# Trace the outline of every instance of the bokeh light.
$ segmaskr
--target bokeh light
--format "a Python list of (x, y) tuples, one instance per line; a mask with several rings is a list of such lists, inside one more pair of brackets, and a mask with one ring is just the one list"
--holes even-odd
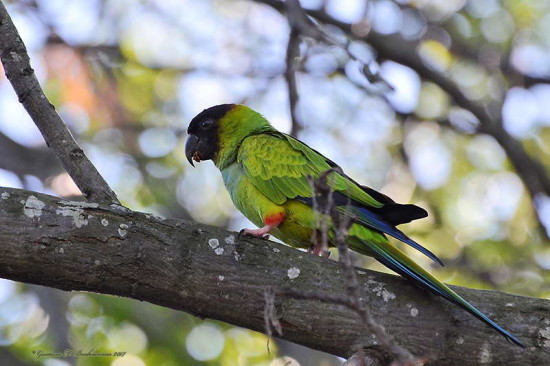
[(186, 342), (186, 346), (189, 353), (198, 361), (205, 361), (217, 358), (221, 353), (224, 347), (225, 341), (224, 335), (215, 324), (201, 324), (193, 328), (187, 337)]

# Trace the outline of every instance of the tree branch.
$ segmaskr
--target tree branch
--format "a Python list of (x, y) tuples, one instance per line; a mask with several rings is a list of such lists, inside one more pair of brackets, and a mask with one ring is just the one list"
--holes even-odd
[[(318, 290), (338, 297), (347, 295), (339, 264), (327, 259), (315, 257), (277, 243), (250, 239), (236, 241), (236, 235), (223, 229), (172, 219), (161, 219), (114, 205), (102, 206), (92, 203), (63, 201), (58, 198), (22, 190), (0, 188), (0, 277), (67, 290), (80, 290), (129, 297), (264, 332), (264, 293), (266, 288), (281, 289), (291, 287), (301, 291)], [(550, 301), (511, 295), (498, 292), (455, 288), (463, 296), (519, 337), (530, 347), (525, 350), (508, 344), (500, 335), (467, 313), (439, 298), (418, 289), (402, 278), (370, 271), (355, 269), (362, 299), (371, 310), (373, 316), (401, 345), (420, 357), (426, 356), (445, 365), (477, 365), (482, 359), (493, 365), (550, 364)], [(359, 345), (363, 345), (367, 356), (379, 360), (379, 346), (353, 310), (333, 303), (277, 297), (275, 303), (286, 340), (345, 357), (351, 356)]]
[(292, 126), (290, 134), (296, 137), (301, 128), (301, 124), (297, 116), (297, 106), (299, 97), (296, 76), (296, 58), (299, 52), (300, 38), (300, 32), (295, 28), (291, 28), (287, 49), (286, 58), (286, 69), (284, 75), (287, 83), (289, 102), (290, 111)]
[(0, 57), (7, 77), (11, 83), (19, 99), (42, 134), (48, 145), (60, 160), (62, 164), (84, 195), (93, 202), (118, 203), (117, 197), (74, 139), (64, 123), (44, 94), (32, 69), (27, 51), (3, 3), (0, 1)]
[[(373, 317), (369, 308), (363, 304), (361, 293), (349, 249), (346, 240), (352, 222), (350, 213), (344, 214), (339, 212), (333, 200), (333, 182), (328, 181), (335, 176), (328, 177), (335, 169), (329, 169), (320, 175), (317, 179), (309, 178), (313, 193), (313, 208), (319, 215), (316, 226), (321, 233), (315, 233), (313, 237), (322, 237), (321, 243), (315, 243), (312, 252), (316, 253), (315, 246), (321, 245), (321, 250), (329, 254), (328, 250), (329, 220), (335, 228), (334, 233), (339, 260), (345, 281), (347, 296), (336, 303), (344, 304), (358, 314), (366, 328), (373, 334), (380, 345), (395, 358), (395, 365), (407, 365), (415, 363), (415, 358), (410, 352), (399, 345), (388, 335), (384, 328)], [(349, 209), (349, 200), (347, 204)]]
[(33, 175), (43, 180), (55, 174), (62, 172), (62, 168), (55, 156), (53, 152), (45, 147), (28, 147), (21, 145), (2, 133), (0, 131), (0, 168), (11, 171), (21, 177), (25, 175)]

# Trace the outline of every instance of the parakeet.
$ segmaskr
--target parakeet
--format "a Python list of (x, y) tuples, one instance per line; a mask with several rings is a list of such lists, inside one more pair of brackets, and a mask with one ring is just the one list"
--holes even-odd
[[(194, 167), (193, 161), (212, 160), (221, 172), (226, 187), (234, 204), (258, 229), (242, 229), (245, 235), (264, 237), (269, 234), (292, 246), (304, 248), (312, 248), (312, 237), (318, 217), (313, 208), (313, 191), (308, 177), (317, 178), (328, 171), (333, 170), (328, 176), (334, 191), (332, 196), (334, 204), (343, 215), (348, 215), (354, 220), (348, 231), (346, 242), (351, 249), (359, 253), (373, 257), (392, 270), (411, 280), (416, 284), (435, 293), (460, 306), (495, 329), (509, 340), (524, 348), (521, 341), (509, 333), (417, 264), (398, 248), (391, 244), (386, 235), (393, 237), (420, 251), (438, 263), (443, 264), (435, 255), (400, 231), (395, 226), (428, 216), (427, 212), (418, 206), (397, 203), (387, 196), (372, 189), (358, 184), (344, 173), (335, 163), (297, 139), (275, 130), (264, 117), (247, 106), (234, 104), (223, 104), (206, 109), (193, 118), (188, 128), (188, 137), (185, 148), (186, 157)], [(334, 234), (328, 237), (334, 246)]]

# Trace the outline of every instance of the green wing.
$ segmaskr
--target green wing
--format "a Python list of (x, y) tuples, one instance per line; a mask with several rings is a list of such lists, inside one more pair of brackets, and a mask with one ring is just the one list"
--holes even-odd
[[(324, 172), (338, 167), (337, 165), (303, 143), (287, 135), (275, 132), (271, 132), (248, 137), (243, 142), (240, 148), (237, 160), (242, 166), (245, 173), (255, 187), (276, 204), (283, 204), (286, 200), (298, 197), (307, 198), (312, 197), (312, 189), (308, 180), (309, 175), (317, 179)], [(329, 176), (329, 180), (333, 178), (334, 190), (343, 193), (355, 201), (369, 207), (380, 207), (384, 204), (379, 202), (359, 187), (356, 183), (346, 176), (336, 171)]]
[[(334, 195), (335, 202), (342, 213), (353, 216), (355, 221), (371, 229), (390, 235), (423, 253), (433, 260), (442, 265), (441, 261), (430, 251), (407, 236), (375, 211), (385, 205), (370, 195), (368, 190), (363, 188), (342, 173), (337, 165), (303, 143), (287, 135), (275, 132), (270, 132), (249, 137), (243, 141), (237, 160), (242, 165), (244, 173), (252, 183), (258, 189), (268, 198), (275, 203), (281, 205), (289, 199), (297, 199), (311, 206), (312, 189), (308, 180), (308, 176), (318, 177), (329, 169), (338, 169), (329, 175), (328, 180), (332, 182), (334, 190), (339, 193)], [(373, 190), (369, 190), (384, 198), (390, 199)], [(394, 204), (399, 209), (404, 206)], [(350, 198), (351, 206), (347, 205)]]

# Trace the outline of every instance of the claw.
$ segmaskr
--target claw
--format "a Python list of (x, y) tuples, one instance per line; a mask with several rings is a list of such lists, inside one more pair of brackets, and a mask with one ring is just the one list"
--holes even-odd
[(319, 244), (313, 244), (308, 248), (307, 253), (326, 258), (330, 258), (329, 257), (331, 253), (325, 245)]
[(241, 240), (244, 235), (245, 237), (245, 230), (244, 228), (240, 230), (237, 236), (237, 239), (240, 240)]
[(241, 239), (242, 236), (256, 237), (267, 241), (270, 237), (269, 232), (275, 228), (277, 228), (284, 218), (284, 215), (280, 214), (275, 217), (275, 219), (271, 218), (266, 219), (266, 224), (262, 228), (256, 229), (251, 229), (245, 228), (240, 231), (237, 238)]
[(265, 240), (269, 240), (270, 236), (270, 235), (265, 233), (265, 228), (259, 229), (249, 229), (245, 228), (241, 230), (240, 230), (238, 234), (237, 238), (240, 239), (244, 236), (254, 237), (259, 238)]

